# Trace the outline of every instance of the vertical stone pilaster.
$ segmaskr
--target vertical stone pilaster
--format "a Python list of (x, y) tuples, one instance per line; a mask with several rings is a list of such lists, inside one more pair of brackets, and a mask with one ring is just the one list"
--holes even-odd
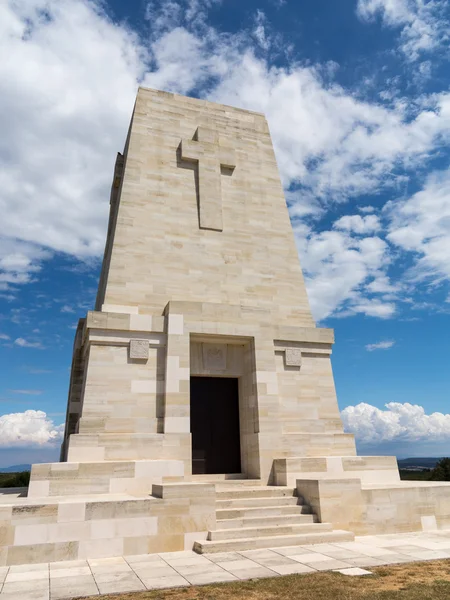
[(169, 309), (166, 313), (166, 326), (167, 332), (166, 355), (165, 390), (164, 421), (164, 433), (190, 433), (190, 383), (189, 332), (185, 330), (183, 314), (172, 314)]
[(254, 341), (255, 376), (256, 392), (256, 407), (257, 413), (255, 421), (258, 427), (259, 447), (260, 475), (263, 480), (270, 482), (273, 460), (273, 456), (277, 454), (278, 447), (281, 442), (282, 431), (280, 417), (280, 403), (275, 358), (274, 344), (272, 336), (256, 336)]

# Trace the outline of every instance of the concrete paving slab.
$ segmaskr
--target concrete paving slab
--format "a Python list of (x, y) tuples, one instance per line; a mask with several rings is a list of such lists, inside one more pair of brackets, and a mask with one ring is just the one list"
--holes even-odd
[(30, 580), (15, 582), (4, 582), (2, 590), (2, 595), (5, 593), (15, 593), (23, 597), (27, 596), (30, 592), (37, 591), (45, 591), (49, 589), (49, 579), (45, 580)]
[(49, 579), (49, 569), (45, 570), (25, 572), (9, 572), (5, 579), (5, 583), (9, 583), (16, 582), (33, 580), (34, 581), (45, 580)]
[(121, 574), (123, 578), (103, 581), (95, 580), (101, 594), (125, 592), (142, 591), (146, 589), (141, 580), (135, 575)]
[(134, 555), (125, 557), (126, 562), (131, 565), (136, 565), (144, 563), (155, 563), (166, 564), (166, 561), (157, 554), (144, 554), (142, 555)]
[(261, 566), (253, 568), (235, 569), (229, 571), (239, 579), (243, 580), (252, 579), (272, 577), (278, 577), (279, 575), (278, 573), (270, 569)]
[(291, 556), (305, 554), (309, 554), (311, 550), (305, 550), (303, 547), (299, 546), (290, 546), (286, 547), (274, 548), (269, 549), (279, 554), (286, 556)]
[(211, 566), (199, 565), (192, 565), (180, 567), (177, 567), (176, 570), (182, 576), (187, 578), (191, 575), (204, 574), (215, 574), (219, 575), (225, 571), (218, 566), (211, 562)]
[(230, 581), (237, 581), (239, 578), (230, 573), (222, 570), (220, 574), (198, 574), (186, 575), (186, 579), (188, 580), (191, 585), (204, 585), (208, 584), (225, 582)]
[(39, 590), (27, 592), (26, 596), (22, 595), (19, 598), (17, 592), (11, 592), (1, 593), (2, 600), (18, 600), (22, 600), (22, 598), (26, 598), (26, 600), (49, 600), (50, 596), (49, 595), (49, 591), (48, 589), (44, 591)]
[(292, 556), (292, 559), (298, 562), (305, 563), (303, 564), (325, 561), (329, 561), (330, 557), (320, 553), (309, 552), (309, 553), (301, 555)]
[(50, 569), (50, 579), (55, 579), (67, 577), (83, 576), (92, 574), (89, 566), (82, 566), (78, 567), (59, 569)]
[(319, 571), (335, 570), (340, 569), (350, 568), (350, 565), (348, 563), (334, 559), (327, 559), (329, 560), (324, 560), (305, 563), (307, 566), (311, 566), (315, 569)]
[(50, 572), (57, 570), (64, 569), (76, 568), (89, 566), (87, 560), (82, 559), (82, 560), (65, 561), (55, 562), (49, 564)]
[(159, 577), (165, 577), (176, 576), (178, 573), (178, 571), (166, 564), (165, 566), (157, 566), (146, 568), (137, 568), (133, 570), (141, 579), (145, 578), (149, 579), (153, 579)]
[(181, 587), (189, 587), (190, 583), (186, 579), (179, 575), (164, 577), (151, 578), (142, 580), (144, 584), (147, 589), (159, 589)]
[(229, 571), (239, 569), (245, 569), (256, 568), (259, 566), (256, 562), (251, 560), (247, 558), (241, 557), (240, 559), (233, 561), (227, 561), (216, 563), (221, 567)]
[(91, 566), (92, 573), (96, 576), (106, 573), (132, 573), (132, 567), (123, 561), (123, 564), (118, 563), (109, 565), (95, 566)]
[[(384, 564), (386, 565), (391, 564), (398, 564), (410, 562), (414, 562), (413, 561), (410, 557), (404, 555), (389, 553), (391, 554), (378, 556), (376, 558)], [(416, 559), (419, 560), (421, 559)]]
[(215, 563), (231, 561), (236, 560), (241, 560), (244, 554), (242, 551), (241, 553), (235, 552), (221, 552), (217, 553), (213, 553), (207, 556), (208, 560)]
[(97, 586), (92, 576), (82, 576), (78, 577), (70, 577), (52, 580), (50, 584), (50, 600), (60, 600), (68, 598), (98, 595), (99, 591)]
[(79, 585), (69, 588), (58, 588), (50, 591), (50, 600), (71, 600), (75, 597), (85, 597), (99, 595), (98, 587), (94, 584)]
[(356, 567), (370, 567), (383, 566), (383, 561), (377, 559), (372, 557), (364, 556), (365, 557), (353, 558), (348, 558), (344, 561)]
[(37, 563), (35, 564), (17, 565), (13, 565), (9, 567), (9, 573), (21, 573), (25, 572), (27, 573), (33, 571), (49, 571), (49, 563)]
[(87, 559), (87, 561), (91, 567), (91, 568), (107, 566), (120, 565), (127, 564), (124, 557), (112, 557), (92, 559)]
[(312, 566), (308, 566), (300, 563), (295, 563), (293, 560), (292, 564), (273, 565), (269, 567), (280, 575), (299, 574), (306, 573), (310, 573), (316, 571)]
[(353, 568), (339, 569), (336, 571), (344, 575), (351, 576), (362, 576), (369, 575), (373, 574), (371, 572), (361, 568), (355, 567), (351, 567)]
[(191, 554), (193, 555), (188, 555), (184, 557), (164, 558), (165, 562), (171, 566), (177, 568), (175, 567), (181, 566), (200, 565), (202, 564), (207, 565), (212, 563), (207, 558), (201, 555)]

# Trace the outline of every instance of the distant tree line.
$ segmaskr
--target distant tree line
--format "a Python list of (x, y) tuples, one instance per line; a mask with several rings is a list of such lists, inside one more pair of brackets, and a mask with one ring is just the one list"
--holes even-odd
[(0, 488), (28, 487), (30, 478), (30, 471), (23, 471), (25, 472), (13, 473), (0, 473)]
[(450, 458), (446, 457), (438, 461), (433, 469), (426, 469), (419, 471), (400, 469), (400, 476), (402, 480), (415, 480), (438, 481), (450, 481)]

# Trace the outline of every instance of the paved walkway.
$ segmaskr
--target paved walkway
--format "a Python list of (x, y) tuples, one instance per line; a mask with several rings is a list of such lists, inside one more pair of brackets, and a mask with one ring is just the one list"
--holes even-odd
[(195, 585), (318, 571), (335, 570), (348, 575), (362, 575), (370, 573), (370, 567), (408, 562), (450, 558), (450, 530), (421, 533), (361, 537), (352, 542), (290, 547), (204, 555), (199, 555), (192, 552), (176, 552), (159, 554), (84, 560), (5, 567), (0, 567), (0, 600), (59, 600), (65, 598)]

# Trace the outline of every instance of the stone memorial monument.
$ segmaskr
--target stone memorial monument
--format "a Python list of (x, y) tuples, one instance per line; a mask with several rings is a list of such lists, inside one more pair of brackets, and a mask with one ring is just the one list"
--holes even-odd
[(27, 497), (2, 497), (0, 505), (0, 565), (193, 549), (199, 552), (260, 548), (353, 539), (354, 534), (411, 531), (450, 525), (449, 486), (400, 481), (395, 457), (357, 457), (353, 435), (343, 433), (330, 360), (334, 331), (314, 326), (267, 123), (262, 114), (143, 88), (139, 90), (123, 154), (117, 156), (111, 192), (107, 240), (95, 309), (80, 320), (75, 338), (65, 433), (60, 463), (34, 465)]

